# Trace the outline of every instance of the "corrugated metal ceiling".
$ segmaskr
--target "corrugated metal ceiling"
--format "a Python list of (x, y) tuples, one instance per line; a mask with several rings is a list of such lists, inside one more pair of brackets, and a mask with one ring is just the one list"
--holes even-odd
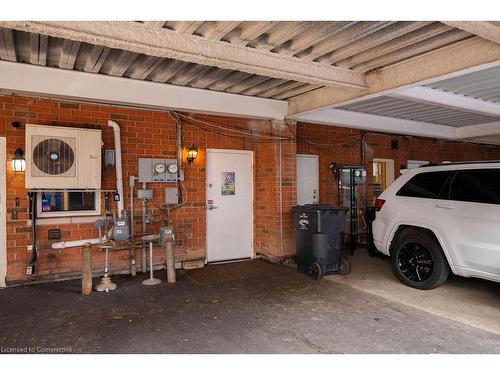
[[(150, 27), (166, 28), (178, 33), (191, 34), (224, 43), (231, 43), (284, 55), (358, 71), (362, 73), (399, 62), (444, 46), (472, 37), (472, 35), (438, 22), (382, 21), (283, 22), (247, 21), (155, 21), (145, 23), (145, 33)], [(227, 70), (120, 50), (37, 34), (33, 34), (9, 29), (0, 29), (0, 59), (40, 65), (172, 84), (218, 91), (285, 100), (322, 86), (255, 75), (233, 70)]]
[(383, 116), (393, 117), (442, 125), (457, 127), (500, 121), (500, 117), (490, 116), (462, 110), (453, 109), (448, 107), (427, 103), (423, 103), (385, 96), (375, 98), (339, 107), (341, 109)]
[(497, 103), (500, 103), (500, 66), (499, 66), (480, 71), (471, 73), (458, 77), (452, 78), (426, 85), (428, 87), (437, 89), (474, 98)]

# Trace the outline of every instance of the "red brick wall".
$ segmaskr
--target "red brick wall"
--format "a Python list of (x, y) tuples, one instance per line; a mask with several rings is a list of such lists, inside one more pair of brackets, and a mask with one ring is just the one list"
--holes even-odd
[[(258, 145), (256, 156), (256, 191), (255, 226), (257, 234), (256, 239), (256, 247), (263, 253), (274, 259), (279, 259), (284, 256), (295, 253), (293, 228), (290, 210), (296, 203), (296, 144), (290, 140), (278, 143), (262, 143)], [(293, 137), (292, 130), (281, 123), (276, 123), (271, 130), (276, 134), (280, 134), (284, 137)]]
[[(136, 163), (138, 157), (176, 158), (176, 132), (175, 123), (166, 112), (119, 108), (110, 106), (83, 104), (15, 96), (0, 97), (0, 136), (7, 136), (7, 252), (8, 262), (7, 281), (13, 282), (27, 279), (25, 273), (31, 253), (27, 251), (27, 245), (31, 244), (31, 227), (27, 225), (28, 215), (27, 192), (24, 188), (24, 174), (11, 172), (10, 161), (16, 148), (24, 148), (24, 124), (29, 123), (44, 125), (79, 127), (101, 129), (105, 149), (114, 149), (113, 130), (106, 125), (109, 118), (117, 121), (121, 127), (125, 206), (128, 210), (128, 179), (131, 174), (137, 174)], [(176, 246), (176, 257), (179, 261), (205, 258), (205, 148), (254, 150), (256, 182), (255, 187), (255, 251), (274, 257), (280, 256), (284, 250), (279, 241), (282, 236), (280, 230), (281, 225), (287, 230), (287, 253), (293, 252), (288, 214), (290, 206), (294, 200), (294, 176), (295, 146), (293, 142), (281, 145), (284, 207), (282, 215), (289, 223), (280, 224), (279, 149), (279, 144), (258, 142), (224, 136), (204, 131), (186, 121), (183, 132), (183, 144), (188, 147), (193, 141), (200, 149), (198, 157), (192, 165), (185, 164), (185, 184), (188, 194), (188, 204), (170, 213), (177, 239), (182, 240), (182, 245)], [(60, 228), (63, 235), (62, 241), (66, 241), (96, 237), (97, 233), (93, 223), (75, 224), (45, 225), (40, 221), (37, 230), (39, 248), (36, 275), (68, 276), (80, 273), (81, 250), (77, 248), (57, 250), (51, 249), (51, 243), (47, 238), (47, 229)], [(244, 119), (198, 115), (195, 117), (233, 128), (265, 130), (265, 122), (258, 123)], [(110, 268), (115, 272), (127, 271), (129, 267), (128, 250), (111, 252)], [(103, 171), (102, 189), (115, 189), (115, 168), (108, 168)], [(163, 190), (168, 184), (149, 184), (154, 190), (154, 200), (160, 205), (163, 201)], [(93, 261), (94, 270), (103, 270), (103, 254), (95, 250)], [(149, 205), (156, 221), (153, 228), (158, 229), (162, 211)], [(136, 202), (136, 232), (140, 232), (140, 203)], [(22, 127), (16, 130), (11, 125), (13, 120), (20, 121)], [(162, 262), (161, 251), (155, 251), (157, 264)], [(11, 220), (12, 210), (18, 210), (18, 220)], [(136, 265), (141, 265), (141, 251), (137, 251)], [(20, 198), (20, 208), (15, 207), (15, 197)], [(280, 132), (281, 128), (275, 125), (272, 130)]]
[[(360, 131), (346, 128), (306, 124), (288, 127), (282, 124), (234, 118), (196, 115), (196, 119), (202, 119), (231, 128), (260, 130), (289, 137), (295, 132), (301, 140), (296, 143), (289, 141), (273, 143), (228, 137), (206, 131), (188, 121), (184, 123), (183, 144), (188, 147), (193, 141), (201, 150), (197, 159), (192, 165), (185, 165), (185, 186), (188, 192), (188, 204), (172, 213), (171, 217), (177, 237), (182, 243), (175, 248), (178, 261), (205, 258), (205, 148), (254, 150), (254, 245), (255, 252), (277, 259), (294, 253), (293, 231), (290, 210), (296, 203), (296, 153), (318, 154), (320, 162), (320, 202), (336, 202), (335, 183), (327, 165), (333, 160), (340, 164), (360, 164)], [(15, 148), (24, 148), (24, 124), (29, 123), (45, 125), (102, 129), (104, 148), (114, 149), (113, 132), (107, 125), (108, 119), (116, 120), (121, 128), (125, 202), (128, 210), (128, 177), (136, 172), (136, 162), (139, 157), (176, 158), (175, 123), (166, 112), (112, 107), (15, 96), (0, 97), (0, 136), (7, 136), (7, 246), (8, 268), (7, 279), (12, 283), (26, 279), (25, 271), (31, 254), (26, 248), (31, 242), (31, 228), (28, 224), (28, 206), (27, 193), (24, 187), (24, 173), (14, 174), (9, 167)], [(410, 159), (428, 160), (434, 163), (445, 160), (500, 159), (500, 148), (411, 137), (367, 134), (365, 138), (367, 146), (366, 162), (375, 157), (394, 159), (396, 171)], [(81, 252), (79, 248), (56, 250), (51, 249), (51, 243), (47, 238), (47, 229), (61, 228), (64, 241), (97, 237), (94, 223), (47, 225), (42, 224), (37, 226), (39, 248), (36, 275), (51, 275), (55, 278), (78, 275), (80, 271)], [(127, 272), (129, 268), (128, 250), (113, 251), (110, 258), (111, 268), (114, 272)], [(103, 170), (103, 189), (115, 189), (114, 167)], [(154, 191), (155, 201), (162, 204), (164, 184), (150, 184)], [(93, 266), (96, 271), (103, 269), (103, 254), (94, 249)], [(155, 219), (154, 230), (158, 230), (162, 212), (150, 205)], [(140, 231), (140, 203), (136, 202), (136, 231)], [(163, 263), (162, 252), (155, 251), (157, 264)], [(22, 127), (16, 130), (10, 124), (15, 120), (21, 122)], [(398, 150), (391, 150), (391, 140), (398, 140)], [(18, 211), (18, 219), (12, 220), (12, 210)], [(142, 263), (139, 249), (136, 260), (138, 266)], [(20, 198), (20, 207), (15, 207), (15, 197)]]
[[(434, 163), (445, 161), (486, 160), (500, 160), (500, 147), (461, 142), (454, 142), (425, 138), (367, 133), (364, 137), (366, 144), (364, 158), (368, 168), (368, 176), (371, 176), (371, 163), (374, 158), (394, 159), (395, 165), (395, 178), (399, 177), (399, 170), (407, 165), (407, 160), (424, 160)], [(297, 127), (297, 134), (300, 139), (297, 143), (297, 154), (312, 154), (319, 155), (319, 174), (320, 182), (319, 191), (321, 203), (337, 204), (337, 194), (336, 183), (328, 167), (331, 161), (335, 161), (337, 165), (348, 164), (360, 165), (361, 161), (361, 153), (360, 149), (362, 133), (360, 130), (348, 128), (313, 124), (299, 123)], [(399, 147), (395, 150), (391, 148), (391, 141), (397, 141)]]

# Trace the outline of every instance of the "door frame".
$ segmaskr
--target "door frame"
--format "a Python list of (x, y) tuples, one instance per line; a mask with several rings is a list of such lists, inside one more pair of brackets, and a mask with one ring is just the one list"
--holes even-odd
[[(250, 156), (251, 166), (251, 204), (251, 213), (250, 211), (252, 225), (251, 226), (251, 259), (255, 259), (255, 248), (254, 244), (255, 240), (254, 225), (255, 227), (254, 209), (255, 193), (254, 195), (255, 183), (254, 158), (254, 152), (247, 150), (225, 149), (221, 149), (207, 148), (205, 151), (205, 158), (206, 162), (205, 169), (205, 210), (206, 214), (205, 218), (206, 234), (206, 239), (205, 264), (208, 264), (209, 238), (210, 234), (208, 230), (207, 196), (208, 186), (207, 177), (208, 177), (210, 168), (209, 163), (209, 154), (219, 154), (223, 153), (236, 154), (242, 154)], [(228, 262), (232, 262), (229, 259)], [(222, 263), (223, 261), (216, 263)]]
[(376, 158), (372, 158), (372, 163), (378, 162), (385, 163), (386, 165), (386, 188), (396, 179), (395, 172), (395, 163), (394, 159)]
[(0, 220), (0, 283), (0, 287), (6, 287), (6, 282), (5, 284), (7, 269), (7, 251), (6, 228), (7, 219), (6, 212), (6, 174), (7, 168), (6, 149), (7, 145), (5, 137), (0, 137), (0, 163), (5, 167), (0, 169)]
[[(316, 160), (317, 168), (317, 173), (316, 177), (317, 181), (317, 201), (319, 204), (320, 200), (320, 168), (319, 155), (315, 154), (296, 154), (296, 165), (297, 163), (297, 159), (300, 157), (304, 157), (311, 158)], [(296, 188), (298, 192), (298, 176), (296, 176)], [(298, 193), (297, 191), (296, 203), (298, 204)], [(296, 173), (298, 173), (298, 168), (296, 168)]]

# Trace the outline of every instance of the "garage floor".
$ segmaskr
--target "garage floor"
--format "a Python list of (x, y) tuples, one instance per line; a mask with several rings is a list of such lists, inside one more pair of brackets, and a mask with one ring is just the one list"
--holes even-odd
[[(44, 284), (0, 290), (1, 319), (0, 324), (0, 345), (1, 349), (26, 347), (45, 352), (64, 347), (66, 352), (83, 353), (500, 353), (500, 335), (389, 300), (342, 283), (325, 280), (315, 281), (285, 266), (272, 265), (262, 260), (252, 262), (214, 266), (182, 273), (175, 285), (143, 286), (140, 282), (143, 277), (132, 278), (125, 276), (113, 278), (120, 288), (108, 294), (96, 293), (86, 297), (80, 296), (80, 280)], [(164, 278), (164, 270), (157, 275)]]
[(349, 258), (352, 267), (350, 274), (344, 277), (333, 275), (326, 277), (327, 279), (345, 284), (364, 292), (412, 307), (418, 308), (431, 313), (495, 333), (500, 334), (500, 283), (491, 282), (485, 280), (465, 278), (452, 275), (441, 287), (431, 290), (423, 291), (407, 287), (400, 282), (393, 273), (389, 258), (370, 257), (365, 250), (357, 250), (354, 257)]

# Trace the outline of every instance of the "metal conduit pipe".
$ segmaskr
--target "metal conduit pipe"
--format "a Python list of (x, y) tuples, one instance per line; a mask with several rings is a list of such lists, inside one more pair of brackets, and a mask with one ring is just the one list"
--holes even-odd
[(135, 182), (138, 178), (132, 174), (129, 178), (130, 198), (130, 204), (129, 208), (130, 214), (130, 237), (133, 242), (134, 240), (135, 230), (134, 219), (135, 221), (134, 212), (134, 192)]
[[(146, 235), (147, 228), (146, 225), (146, 220), (147, 212), (146, 201), (145, 199), (141, 199), (142, 207), (142, 236)], [(146, 245), (144, 241), (143, 240), (142, 249), (142, 271), (143, 273), (147, 272), (147, 268), (146, 249)], [(142, 188), (146, 190), (146, 183), (143, 183)]]
[(137, 250), (136, 252), (135, 235), (135, 221), (134, 198), (134, 192), (135, 182), (138, 178), (132, 174), (129, 178), (130, 201), (130, 205), (129, 209), (130, 213), (130, 240), (129, 255), (131, 258), (131, 272), (132, 276), (136, 276), (136, 256)]
[(178, 171), (181, 171), (183, 166), (182, 159), (182, 124), (181, 120), (176, 113), (176, 126), (177, 124), (176, 133), (177, 153), (178, 173), (181, 173)]

